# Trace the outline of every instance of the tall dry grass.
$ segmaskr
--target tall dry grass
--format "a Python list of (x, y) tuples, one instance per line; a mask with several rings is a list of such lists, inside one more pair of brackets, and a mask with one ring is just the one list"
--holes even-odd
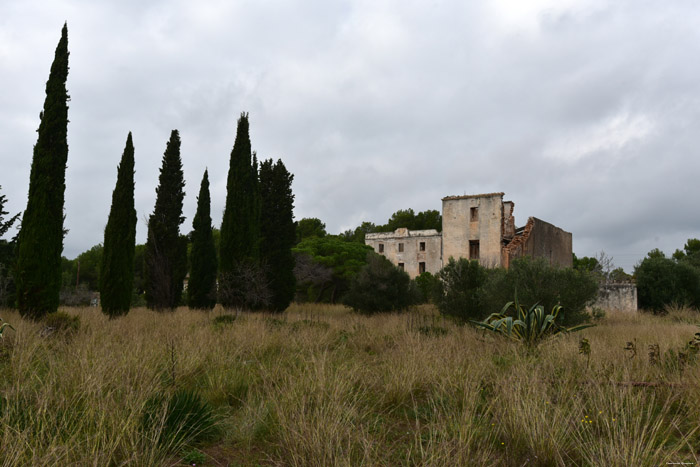
[[(112, 322), (95, 309), (66, 309), (67, 313), (80, 316), (81, 326), (77, 332), (42, 335), (43, 324), (24, 321), (13, 311), (3, 311), (0, 316), (15, 326), (0, 343), (0, 464), (5, 465), (176, 465), (195, 448), (205, 453), (209, 465), (661, 465), (667, 462), (698, 462), (700, 411), (700, 370), (692, 358), (679, 359), (678, 353), (697, 331), (698, 315), (686, 310), (665, 317), (609, 313), (596, 327), (543, 344), (535, 353), (526, 352), (515, 343), (440, 319), (429, 306), (404, 315), (359, 316), (340, 306), (294, 305), (282, 315), (239, 313), (232, 322), (224, 322), (222, 309), (207, 313), (184, 309), (162, 314), (139, 308)], [(161, 442), (166, 423), (164, 415), (145, 427), (144, 416), (154, 398), (181, 390), (197, 393), (215, 409), (218, 431), (206, 440)], [(590, 361), (578, 352), (579, 337), (587, 337), (591, 347)], [(659, 354), (650, 361), (649, 347), (658, 344)], [(633, 341), (637, 355), (624, 347)]]

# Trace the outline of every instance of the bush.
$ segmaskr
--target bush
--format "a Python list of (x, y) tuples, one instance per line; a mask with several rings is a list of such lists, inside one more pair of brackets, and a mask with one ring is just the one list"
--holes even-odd
[(547, 310), (551, 310), (557, 305), (564, 307), (558, 317), (559, 323), (564, 326), (573, 326), (587, 321), (589, 317), (585, 307), (595, 300), (598, 290), (598, 283), (594, 275), (588, 271), (551, 266), (545, 259), (524, 257), (515, 259), (508, 270), (500, 269), (490, 270), (481, 295), (481, 303), (486, 311), (495, 312), (501, 308), (503, 304), (516, 296), (520, 302), (541, 305)]
[(697, 308), (700, 304), (700, 272), (686, 262), (677, 262), (659, 255), (650, 255), (643, 259), (635, 269), (635, 273), (638, 291), (639, 308), (651, 310), (655, 313), (662, 313), (665, 306), (673, 304), (689, 305)]
[(383, 312), (403, 310), (418, 302), (418, 292), (407, 273), (399, 269), (384, 257), (373, 253), (369, 253), (366, 264), (351, 283), (349, 290), (343, 299), (343, 303), (357, 311), (368, 314)]
[(472, 319), (477, 319), (484, 315), (481, 305), (481, 289), (487, 278), (487, 270), (475, 260), (471, 261), (463, 258), (457, 260), (450, 258), (448, 264), (436, 275), (439, 280), (435, 290), (434, 301), (441, 313), (466, 321)]
[(419, 294), (419, 303), (427, 303), (433, 300), (433, 298), (436, 294), (439, 286), (439, 282), (438, 277), (426, 271), (418, 276), (413, 281)]
[(162, 394), (155, 395), (147, 401), (142, 419), (142, 428), (151, 434), (158, 444), (176, 450), (184, 444), (207, 439), (213, 436), (216, 432), (217, 422), (212, 408), (198, 393), (188, 390), (178, 390), (168, 397)]
[(66, 334), (71, 334), (78, 331), (80, 327), (80, 320), (79, 316), (75, 316), (64, 312), (55, 312), (53, 313), (48, 313), (45, 317), (43, 321), (45, 325), (45, 329), (50, 333), (55, 332), (60, 332)]

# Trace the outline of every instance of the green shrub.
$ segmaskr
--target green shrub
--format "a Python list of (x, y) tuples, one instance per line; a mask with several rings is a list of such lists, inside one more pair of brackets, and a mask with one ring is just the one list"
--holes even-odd
[(344, 304), (351, 307), (356, 311), (367, 314), (403, 310), (418, 302), (418, 293), (407, 273), (397, 268), (387, 258), (370, 252), (367, 261), (367, 265), (363, 267), (351, 283), (350, 288), (343, 300)]
[(175, 450), (188, 443), (209, 439), (216, 433), (217, 421), (212, 408), (197, 392), (189, 390), (178, 390), (169, 396), (158, 394), (152, 397), (146, 402), (142, 419), (142, 427), (146, 433), (153, 435), (152, 439), (160, 445)]
[(589, 317), (585, 307), (595, 300), (598, 290), (598, 283), (594, 275), (588, 271), (551, 266), (545, 259), (524, 257), (513, 260), (508, 270), (500, 269), (488, 270), (488, 277), (480, 297), (480, 302), (486, 311), (500, 309), (502, 303), (506, 302), (516, 295), (524, 303), (537, 303), (547, 309), (553, 309), (557, 304), (563, 307), (558, 319), (563, 326), (573, 326), (586, 321)]
[(439, 310), (443, 314), (455, 317), (461, 320), (477, 319), (484, 315), (481, 305), (481, 289), (487, 279), (487, 270), (475, 260), (471, 261), (463, 258), (457, 260), (450, 258), (448, 264), (436, 275), (439, 281), (435, 288), (434, 301)]
[(435, 296), (439, 286), (439, 282), (438, 277), (426, 271), (418, 276), (413, 281), (419, 294), (419, 303), (427, 303), (432, 300), (434, 296)]
[(53, 332), (60, 332), (66, 334), (70, 334), (78, 331), (80, 327), (80, 320), (79, 316), (75, 316), (64, 312), (60, 312), (49, 313), (46, 315), (43, 321), (45, 325), (45, 329), (49, 329)]
[(650, 254), (642, 260), (635, 270), (639, 304), (640, 308), (650, 310), (656, 313), (662, 313), (665, 306), (673, 304), (681, 304), (696, 307), (700, 306), (700, 272), (687, 262), (678, 262), (657, 254)]

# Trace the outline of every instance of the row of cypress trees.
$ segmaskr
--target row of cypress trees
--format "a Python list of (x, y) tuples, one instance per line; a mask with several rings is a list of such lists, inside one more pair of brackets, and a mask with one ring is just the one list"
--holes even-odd
[[(203, 175), (193, 225), (189, 272), (188, 305), (193, 308), (211, 309), (217, 301), (217, 290), (249, 290), (256, 287), (268, 291), (267, 307), (280, 312), (288, 306), (294, 294), (293, 258), (291, 251), (295, 238), (291, 184), (293, 177), (281, 161), (266, 160), (258, 166), (257, 156), (251, 150), (248, 115), (241, 114), (228, 172), (226, 205), (223, 216), (218, 265), (211, 218), (208, 170)], [(27, 208), (24, 212), (18, 242), (16, 273), (18, 307), (23, 316), (36, 319), (57, 310), (61, 279), (61, 253), (63, 248), (65, 175), (68, 151), (67, 138), (67, 100), (66, 84), (68, 68), (67, 25), (64, 25), (46, 88), (46, 96), (33, 157)], [(149, 218), (145, 258), (146, 298), (149, 309), (174, 309), (180, 302), (187, 269), (188, 238), (180, 234), (185, 183), (180, 154), (180, 135), (173, 129), (163, 156), (154, 210)], [(137, 218), (134, 203), (134, 144), (129, 132), (119, 166), (109, 217), (105, 229), (100, 281), (102, 310), (111, 317), (126, 314), (130, 309), (133, 285), (135, 238)], [(218, 296), (224, 307), (254, 307), (246, 293), (231, 293)], [(240, 274), (250, 270), (261, 274)], [(261, 284), (250, 284), (253, 279)]]

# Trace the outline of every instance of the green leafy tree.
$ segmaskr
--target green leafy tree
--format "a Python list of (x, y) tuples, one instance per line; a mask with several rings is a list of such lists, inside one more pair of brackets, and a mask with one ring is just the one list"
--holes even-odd
[(684, 262), (697, 269), (700, 270), (700, 239), (693, 238), (688, 240), (685, 245), (683, 250), (676, 250), (673, 255), (673, 259), (680, 263), (680, 262)]
[(64, 232), (63, 223), (64, 217), (65, 173), (68, 153), (67, 134), (68, 112), (66, 82), (68, 74), (68, 48), (67, 25), (64, 25), (46, 86), (46, 96), (38, 132), (38, 137), (33, 153), (27, 207), (24, 212), (19, 239), (19, 250), (16, 272), (17, 300), (20, 313), (25, 317), (37, 319), (58, 309), (61, 284), (61, 256)]
[(367, 314), (405, 310), (419, 301), (419, 293), (407, 273), (399, 269), (383, 256), (370, 252), (367, 259), (367, 263), (354, 278), (347, 293), (343, 296), (343, 303), (356, 311)]
[(129, 132), (123, 154), (119, 165), (116, 185), (112, 195), (112, 203), (104, 235), (104, 247), (102, 253), (100, 281), (100, 296), (102, 311), (111, 317), (127, 314), (130, 308), (133, 291), (135, 242), (137, 218), (134, 202), (134, 149), (131, 132)]
[(296, 245), (307, 238), (314, 237), (323, 237), (327, 235), (325, 224), (318, 218), (303, 218), (296, 223)]
[(216, 303), (216, 287), (217, 265), (216, 249), (213, 234), (210, 207), (211, 202), (209, 186), (208, 171), (205, 170), (201, 184), (198, 200), (196, 214), (193, 220), (192, 245), (190, 260), (190, 275), (188, 283), (188, 307), (198, 309), (212, 309)]
[(179, 305), (182, 293), (183, 283), (187, 270), (186, 254), (187, 250), (187, 238), (179, 234), (179, 226), (186, 220), (182, 215), (185, 182), (180, 154), (180, 138), (177, 130), (173, 130), (163, 156), (154, 211), (149, 219), (145, 258), (146, 301), (149, 308), (158, 310), (173, 309)]
[[(308, 238), (291, 250), (297, 258), (297, 266), (295, 270), (298, 284), (305, 290), (307, 299), (311, 301), (326, 301), (334, 304), (349, 289), (350, 282), (367, 262), (367, 253), (373, 251), (370, 246), (354, 242), (348, 242), (337, 236), (327, 236), (322, 238), (314, 237)], [(330, 270), (331, 274), (326, 273)]]
[(227, 196), (221, 228), (220, 247), (220, 268), (219, 281), (222, 290), (232, 292), (220, 295), (220, 301), (224, 307), (244, 307), (248, 305), (239, 300), (247, 294), (234, 292), (238, 289), (244, 289), (249, 286), (238, 272), (258, 268), (260, 224), (259, 189), (257, 179), (257, 162), (252, 153), (250, 140), (248, 115), (244, 112), (238, 120), (236, 139), (231, 153), (227, 184)]
[(296, 235), (295, 224), (293, 218), (294, 197), (291, 186), (294, 177), (288, 171), (280, 159), (275, 163), (270, 159), (263, 162), (260, 167), (260, 187), (261, 209), (265, 214), (261, 219), (260, 227), (261, 231), (261, 260), (266, 269), (271, 295), (271, 307), (274, 311), (281, 312), (289, 306), (295, 294), (296, 284), (294, 273), (294, 259), (291, 249), (295, 245)]

